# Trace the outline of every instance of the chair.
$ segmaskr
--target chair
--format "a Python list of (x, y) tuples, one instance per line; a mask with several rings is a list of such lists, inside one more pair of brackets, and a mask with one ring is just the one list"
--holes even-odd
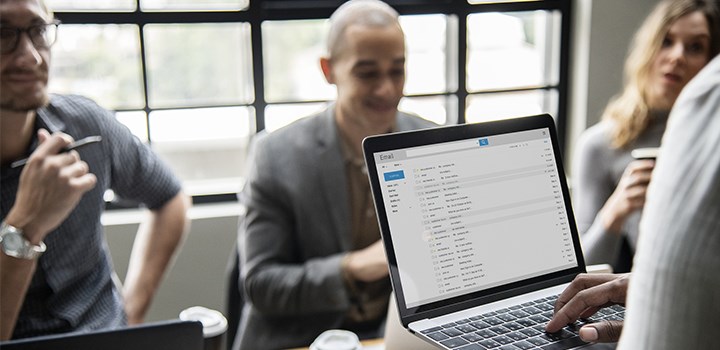
[(244, 304), (244, 297), (240, 280), (239, 253), (236, 245), (230, 256), (226, 270), (227, 281), (226, 300), (226, 307), (225, 314), (228, 320), (227, 343), (227, 349), (231, 350), (236, 337), (242, 313), (242, 309)]

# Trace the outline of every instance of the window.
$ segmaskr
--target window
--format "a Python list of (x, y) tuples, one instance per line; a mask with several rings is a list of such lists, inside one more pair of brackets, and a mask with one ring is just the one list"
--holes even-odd
[[(325, 53), (326, 20), (342, 0), (281, 1), (277, 0), (47, 0), (62, 23), (57, 44), (53, 47), (50, 92), (84, 94), (116, 113), (116, 118), (163, 157), (183, 180), (187, 191), (198, 198), (227, 198), (241, 188), (247, 147), (253, 135), (263, 129), (270, 132), (326, 107), (336, 94), (334, 87), (326, 83), (319, 66), (319, 57)], [(401, 24), (406, 34), (407, 64), (406, 95), (399, 108), (444, 125), (548, 112), (556, 118), (562, 141), (567, 118), (570, 0), (526, 1), (438, 0), (386, 0), (401, 13)]]
[(60, 24), (58, 32), (58, 40), (52, 48), (50, 90), (84, 95), (93, 99), (104, 107), (115, 110), (141, 110), (145, 107), (141, 49), (140, 45), (139, 26), (132, 24)]
[(538, 10), (527, 12), (504, 12), (476, 13), (467, 17), (468, 59), (466, 81), (469, 94), (467, 102), (466, 122), (478, 122), (507, 117), (546, 113), (557, 116), (557, 87), (559, 79), (559, 29), (561, 16), (559, 11)]

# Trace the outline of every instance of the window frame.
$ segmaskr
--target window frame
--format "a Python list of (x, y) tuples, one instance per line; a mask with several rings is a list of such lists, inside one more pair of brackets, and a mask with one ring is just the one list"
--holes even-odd
[[(244, 10), (218, 11), (189, 11), (183, 10), (142, 12), (139, 0), (135, 0), (136, 8), (133, 12), (110, 11), (55, 11), (55, 16), (64, 24), (138, 24), (144, 95), (144, 109), (149, 143), (153, 143), (150, 130), (150, 113), (154, 111), (173, 109), (244, 106), (254, 109), (256, 133), (265, 129), (265, 110), (268, 105), (327, 102), (323, 101), (284, 101), (268, 103), (265, 96), (262, 26), (263, 21), (321, 19), (328, 18), (344, 0), (249, 0), (249, 7)], [(561, 149), (565, 149), (569, 122), (568, 118), (572, 0), (545, 0), (472, 4), (465, 0), (384, 0), (402, 15), (444, 14), (457, 20), (448, 21), (446, 73), (448, 81), (446, 92), (429, 94), (406, 95), (410, 97), (443, 96), (446, 102), (449, 123), (465, 123), (465, 115), (469, 96), (498, 93), (545, 90), (557, 90), (557, 113), (555, 117)], [(250, 25), (251, 54), (254, 101), (249, 104), (217, 105), (163, 108), (149, 108), (148, 77), (144, 25), (153, 24), (228, 23), (226, 22), (244, 22)], [(560, 11), (558, 79), (557, 83), (538, 86), (469, 92), (467, 86), (467, 18), (470, 14), (489, 12), (522, 12), (535, 10)], [(193, 196), (195, 203), (236, 200), (233, 194)]]

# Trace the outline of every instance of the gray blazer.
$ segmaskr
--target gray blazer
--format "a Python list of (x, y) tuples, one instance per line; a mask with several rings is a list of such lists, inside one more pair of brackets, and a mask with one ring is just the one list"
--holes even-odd
[[(307, 346), (323, 331), (340, 327), (351, 304), (342, 277), (340, 265), (343, 254), (350, 250), (350, 213), (345, 170), (338, 133), (334, 117), (334, 104), (326, 110), (296, 122), (289, 126), (257, 138), (250, 150), (248, 174), (245, 185), (239, 197), (247, 212), (240, 221), (238, 242), (240, 254), (241, 277), (246, 299), (234, 349), (272, 349)], [(396, 130), (401, 131), (430, 127), (435, 124), (414, 116), (398, 112)]]

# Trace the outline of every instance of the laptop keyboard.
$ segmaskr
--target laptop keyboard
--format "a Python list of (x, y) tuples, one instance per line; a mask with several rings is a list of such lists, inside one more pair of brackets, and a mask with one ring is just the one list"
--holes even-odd
[(546, 333), (544, 327), (551, 318), (557, 296), (550, 296), (507, 308), (486, 313), (466, 319), (423, 330), (422, 333), (448, 348), (463, 350), (502, 349), (503, 350), (532, 349), (555, 350), (572, 348), (585, 344), (578, 336), (578, 330), (583, 324), (595, 322), (601, 320), (624, 320), (624, 307), (617, 305), (599, 310), (591, 319), (587, 319), (576, 322), (555, 333)]

